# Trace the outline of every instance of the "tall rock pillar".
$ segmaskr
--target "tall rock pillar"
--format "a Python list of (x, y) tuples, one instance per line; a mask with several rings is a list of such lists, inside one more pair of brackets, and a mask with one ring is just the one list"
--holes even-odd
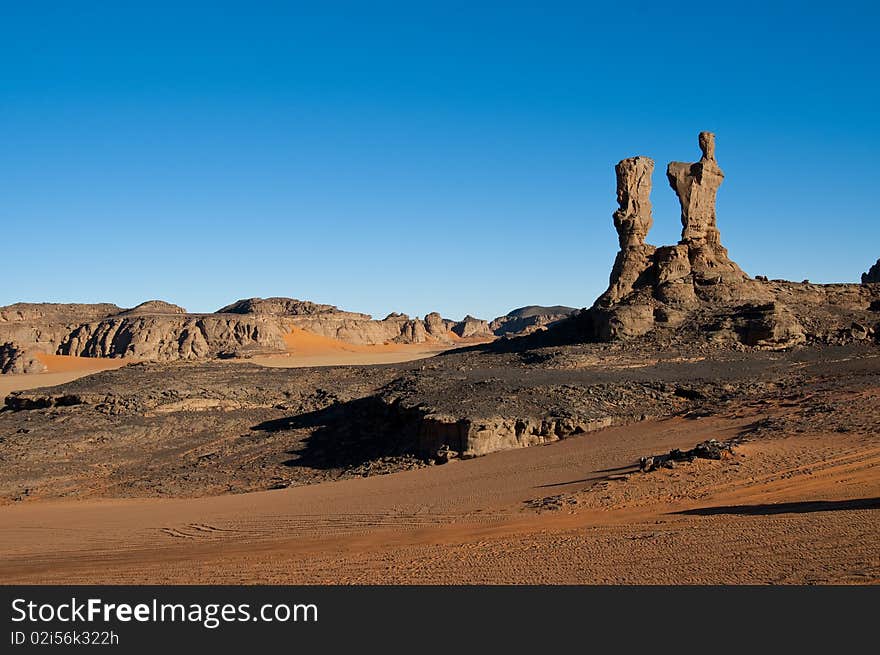
[(619, 207), (613, 214), (614, 224), (618, 234), (620, 248), (611, 273), (609, 288), (603, 296), (603, 301), (607, 304), (615, 303), (632, 291), (642, 280), (651, 265), (651, 257), (656, 249), (644, 241), (653, 223), (650, 198), (654, 161), (649, 158), (639, 156), (622, 160), (615, 167), (617, 183), (617, 200)]
[(729, 259), (727, 251), (721, 244), (716, 221), (716, 193), (725, 177), (715, 158), (715, 135), (710, 132), (700, 132), (699, 137), (699, 146), (702, 152), (701, 160), (695, 163), (671, 162), (667, 168), (667, 177), (672, 188), (676, 193), (681, 204), (682, 237), (680, 244), (687, 246), (694, 282), (708, 284), (723, 282), (737, 282), (748, 278), (741, 269)]

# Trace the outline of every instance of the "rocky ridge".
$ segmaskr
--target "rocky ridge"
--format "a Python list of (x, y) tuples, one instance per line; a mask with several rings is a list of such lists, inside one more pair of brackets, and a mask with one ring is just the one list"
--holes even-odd
[(334, 306), (287, 298), (251, 298), (237, 301), (211, 314), (190, 314), (182, 307), (158, 300), (148, 301), (130, 309), (123, 309), (115, 305), (39, 304), (20, 303), (0, 308), (0, 344), (4, 344), (2, 373), (38, 372), (44, 369), (35, 356), (40, 353), (92, 357), (128, 357), (152, 361), (172, 361), (246, 356), (287, 351), (286, 336), (295, 328), (354, 344), (415, 343), (451, 344), (484, 341), (494, 338), (487, 322), (467, 315), (462, 321), (452, 321), (432, 312), (422, 320), (394, 313), (380, 321), (366, 314), (343, 311)]
[(546, 307), (532, 305), (513, 310), (506, 315), (495, 319), (488, 325), (493, 334), (499, 337), (514, 337), (527, 335), (537, 331), (545, 329), (569, 317), (580, 310), (559, 305)]

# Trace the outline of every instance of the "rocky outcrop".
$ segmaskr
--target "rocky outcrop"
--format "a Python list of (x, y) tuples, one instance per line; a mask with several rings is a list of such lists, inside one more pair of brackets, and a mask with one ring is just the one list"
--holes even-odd
[(527, 335), (554, 325), (576, 313), (578, 309), (562, 306), (536, 306), (532, 305), (513, 310), (506, 315), (495, 319), (489, 324), (489, 328), (496, 337), (515, 337)]
[(286, 332), (283, 322), (273, 317), (222, 315), (174, 315), (159, 315), (116, 316), (98, 322), (81, 325), (69, 334), (58, 347), (59, 354), (87, 357), (128, 357), (156, 361), (187, 360), (215, 357), (232, 352), (282, 352), (287, 348), (284, 339)]
[(72, 331), (84, 323), (99, 320), (119, 313), (123, 309), (110, 303), (92, 304), (60, 303), (18, 303), (0, 308), (0, 343), (10, 343), (23, 352), (52, 354), (56, 352), (61, 341)]
[(16, 303), (11, 305), (0, 307), (0, 325), (25, 322), (30, 323), (62, 323), (66, 324), (101, 318), (119, 313), (124, 310), (115, 304), (107, 303), (90, 304), (68, 303)]
[(876, 263), (865, 273), (862, 274), (861, 279), (862, 284), (880, 283), (880, 259), (878, 259)]
[(464, 457), (475, 457), (494, 452), (550, 443), (574, 435), (583, 434), (609, 427), (615, 422), (611, 416), (593, 420), (579, 420), (570, 418), (548, 417), (505, 418), (500, 416), (477, 419), (463, 418), (437, 414), (417, 416), (416, 435), (415, 440), (417, 453), (426, 458), (441, 450), (449, 450)]
[(479, 338), (492, 337), (492, 333), (489, 329), (488, 322), (468, 315), (461, 322), (455, 323), (450, 327), (451, 331), (463, 339), (470, 338)]
[(639, 285), (649, 268), (655, 248), (647, 244), (645, 239), (653, 223), (650, 198), (654, 161), (645, 157), (635, 157), (621, 160), (616, 167), (618, 209), (613, 213), (614, 225), (617, 230), (620, 248), (612, 270), (609, 287), (603, 301), (608, 304), (618, 302)]
[(375, 320), (368, 314), (343, 311), (332, 305), (322, 305), (294, 299), (281, 298), (239, 300), (217, 312), (227, 313), (265, 315), (283, 318), (286, 325), (296, 327), (312, 333), (358, 345), (370, 345), (392, 343), (409, 344), (428, 343), (432, 342), (450, 344), (460, 339), (485, 340), (493, 338), (487, 322), (468, 316), (460, 322), (442, 318), (438, 313), (428, 314), (424, 320), (393, 312), (381, 320)]
[(0, 373), (5, 374), (16, 374), (39, 373), (45, 371), (46, 367), (34, 354), (23, 349), (10, 342), (0, 345)]
[(276, 321), (236, 316), (219, 317), (187, 314), (184, 308), (159, 300), (151, 300), (126, 310), (112, 304), (35, 304), (21, 303), (0, 308), (0, 341), (5, 342), (6, 362), (0, 369), (6, 374), (45, 370), (33, 353), (71, 355), (90, 357), (131, 357), (162, 361), (211, 357), (227, 352), (260, 351), (280, 351), (285, 349), (284, 326)]
[(371, 319), (369, 315), (343, 311), (332, 305), (315, 303), (291, 298), (277, 297), (265, 298), (257, 298), (241, 299), (216, 311), (217, 314), (264, 314), (282, 316), (310, 316), (322, 314), (343, 314), (347, 317), (354, 318)]
[(452, 344), (463, 340), (475, 342), (494, 338), (486, 322), (469, 316), (462, 321), (451, 321), (434, 312), (422, 320), (395, 313), (378, 322), (367, 314), (343, 311), (334, 306), (289, 298), (244, 298), (212, 314), (190, 314), (182, 307), (160, 300), (150, 300), (127, 310), (111, 304), (18, 304), (0, 308), (0, 343), (7, 344), (3, 373), (14, 373), (35, 370), (43, 366), (31, 354), (39, 353), (97, 357), (127, 357), (155, 361), (189, 360), (218, 357), (232, 357), (286, 351), (285, 337), (295, 327), (353, 344), (416, 343)]
[(174, 304), (159, 300), (150, 300), (142, 303), (130, 309), (118, 313), (117, 316), (153, 315), (158, 314), (162, 315), (167, 314), (173, 315), (180, 314), (186, 314), (187, 312), (184, 308)]
[(805, 336), (797, 318), (775, 299), (769, 289), (748, 277), (730, 258), (720, 239), (715, 208), (716, 195), (724, 176), (715, 156), (715, 142), (713, 133), (703, 132), (698, 135), (702, 158), (696, 163), (673, 162), (668, 165), (667, 177), (681, 204), (682, 237), (677, 245), (654, 247), (645, 241), (652, 222), (650, 196), (653, 161), (645, 157), (623, 159), (616, 167), (618, 209), (613, 216), (620, 246), (611, 274), (608, 288), (588, 312), (586, 325), (593, 338), (611, 340), (638, 337), (658, 328), (675, 329), (697, 316), (704, 325), (688, 325), (697, 332), (708, 331), (708, 325), (715, 325), (715, 337), (722, 341), (726, 335), (745, 344), (766, 347), (789, 347), (804, 342)]

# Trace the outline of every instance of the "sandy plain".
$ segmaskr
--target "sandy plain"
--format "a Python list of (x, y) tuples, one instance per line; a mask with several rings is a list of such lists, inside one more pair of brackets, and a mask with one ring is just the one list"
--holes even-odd
[(880, 436), (824, 433), (781, 435), (743, 443), (727, 461), (698, 461), (650, 474), (637, 473), (633, 462), (649, 442), (656, 450), (688, 446), (704, 438), (733, 437), (753, 422), (754, 415), (744, 408), (735, 415), (698, 421), (675, 418), (620, 427), (547, 445), (407, 472), (265, 492), (187, 499), (98, 499), (25, 503), (0, 507), (0, 580), (7, 583), (660, 583), (875, 583), (880, 581), (880, 467)]

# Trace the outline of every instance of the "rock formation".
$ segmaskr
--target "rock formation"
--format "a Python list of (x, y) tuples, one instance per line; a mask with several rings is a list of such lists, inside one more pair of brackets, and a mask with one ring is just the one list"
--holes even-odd
[(263, 314), (293, 316), (324, 314), (344, 314), (348, 317), (370, 319), (368, 315), (349, 312), (343, 312), (333, 305), (315, 303), (291, 298), (277, 297), (269, 298), (252, 298), (239, 300), (218, 310), (217, 314)]
[(19, 303), (0, 308), (0, 343), (12, 343), (23, 351), (45, 353), (50, 354), (55, 353), (62, 340), (72, 331), (82, 324), (98, 320), (117, 314), (123, 310), (119, 307), (110, 303), (92, 304)]
[(867, 272), (862, 274), (861, 279), (862, 284), (880, 283), (880, 258)]
[(650, 198), (654, 161), (645, 157), (634, 157), (620, 161), (616, 167), (618, 209), (613, 213), (614, 225), (617, 230), (620, 248), (612, 270), (609, 288), (605, 295), (604, 303), (615, 303), (632, 291), (650, 266), (650, 261), (655, 249), (644, 241), (653, 223)]
[(532, 305), (513, 310), (506, 315), (495, 319), (488, 325), (494, 335), (501, 337), (514, 337), (527, 335), (540, 330), (548, 328), (576, 313), (578, 309), (562, 306), (538, 306)]
[(727, 251), (721, 244), (716, 217), (716, 195), (724, 177), (715, 157), (715, 135), (710, 132), (700, 132), (698, 140), (702, 155), (700, 161), (695, 163), (671, 162), (667, 168), (667, 177), (672, 188), (677, 194), (681, 207), (682, 235), (681, 245), (686, 245), (692, 274), (696, 283), (739, 282), (748, 278), (736, 264), (729, 259)]
[(64, 339), (57, 350), (59, 354), (86, 357), (128, 357), (156, 361), (189, 360), (252, 352), (283, 352), (286, 348), (284, 337), (286, 333), (283, 323), (271, 317), (259, 316), (159, 314), (151, 315), (117, 316), (79, 326)]
[(480, 338), (492, 336), (488, 326), (488, 322), (471, 316), (467, 315), (462, 321), (451, 326), (451, 331), (462, 338)]
[[(653, 161), (645, 157), (623, 159), (616, 167), (618, 209), (613, 216), (620, 244), (607, 291), (600, 297), (586, 315), (587, 328), (593, 338), (609, 340), (640, 336), (658, 327), (675, 329), (695, 313), (708, 309), (721, 311), (728, 319), (710, 319), (722, 326), (720, 334), (753, 345), (768, 347), (788, 347), (803, 342), (805, 336), (796, 318), (781, 303), (775, 303), (769, 289), (748, 277), (729, 257), (720, 240), (715, 207), (716, 195), (724, 176), (715, 156), (714, 134), (702, 131), (698, 141), (703, 157), (696, 163), (671, 162), (667, 169), (667, 177), (681, 204), (682, 238), (677, 245), (654, 247), (645, 241), (652, 222), (650, 196)], [(729, 315), (730, 304), (739, 307), (742, 314)]]
[(0, 308), (0, 345), (4, 343), (2, 373), (42, 371), (43, 365), (33, 355), (39, 353), (96, 357), (127, 357), (156, 361), (189, 360), (218, 357), (246, 356), (261, 353), (287, 352), (285, 337), (294, 327), (354, 344), (415, 343), (453, 344), (460, 341), (475, 342), (494, 339), (487, 322), (468, 316), (462, 321), (451, 321), (434, 312), (422, 320), (394, 313), (379, 322), (367, 314), (343, 311), (331, 305), (278, 297), (242, 299), (212, 314), (190, 314), (183, 308), (164, 301), (150, 300), (128, 310), (109, 304), (84, 305), (72, 304), (18, 304)]
[(0, 373), (5, 374), (15, 374), (38, 373), (43, 372), (46, 368), (33, 353), (25, 350), (12, 343), (8, 342), (0, 345)]
[(487, 322), (469, 316), (458, 322), (442, 318), (437, 312), (429, 314), (422, 320), (398, 313), (392, 313), (381, 320), (375, 320), (368, 314), (343, 311), (332, 305), (324, 305), (287, 298), (252, 298), (238, 301), (222, 309), (217, 313), (257, 314), (283, 317), (286, 325), (293, 326), (315, 334), (359, 345), (369, 345), (389, 343), (421, 343), (432, 342), (448, 344), (460, 339), (480, 340), (493, 338)]
[(186, 314), (187, 312), (184, 308), (174, 304), (159, 300), (150, 300), (142, 303), (130, 309), (118, 313), (117, 316), (154, 315), (158, 314), (161, 315), (167, 314), (174, 315)]

